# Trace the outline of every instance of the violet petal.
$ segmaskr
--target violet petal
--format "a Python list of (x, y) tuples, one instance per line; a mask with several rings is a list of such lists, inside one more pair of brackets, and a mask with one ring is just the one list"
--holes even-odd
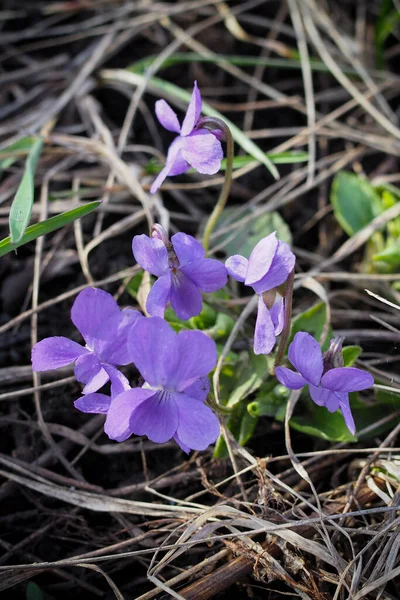
[(130, 426), (130, 422), (131, 416), (136, 407), (153, 395), (154, 391), (141, 388), (135, 388), (124, 392), (112, 400), (107, 415), (104, 427), (105, 432), (109, 438), (120, 442), (129, 438), (132, 433)]
[(215, 341), (202, 332), (184, 330), (178, 333), (177, 340), (177, 350), (179, 358), (179, 362), (175, 368), (174, 372), (171, 372), (170, 385), (180, 392), (186, 389), (200, 377), (204, 377), (212, 371), (216, 364), (218, 356)]
[(279, 240), (277, 249), (269, 269), (265, 276), (261, 279), (253, 284), (253, 287), (256, 293), (261, 293), (272, 289), (284, 283), (293, 269), (295, 264), (296, 259), (288, 244)]
[(303, 387), (308, 383), (300, 374), (289, 369), (285, 367), (275, 367), (275, 373), (276, 377), (281, 384), (288, 388), (293, 390), (297, 390)]
[(111, 365), (107, 365), (103, 364), (103, 368), (108, 375), (111, 385), (111, 397), (114, 398), (119, 395), (128, 390), (131, 389), (128, 379), (117, 369)]
[(278, 241), (276, 238), (276, 233), (274, 232), (258, 242), (252, 252), (249, 258), (248, 269), (246, 274), (245, 285), (252, 285), (260, 280), (267, 274), (269, 270), (278, 247)]
[(317, 405), (326, 407), (330, 412), (335, 412), (339, 407), (339, 399), (335, 393), (327, 389), (320, 386), (313, 386), (311, 383), (309, 386), (310, 395), (312, 399)]
[(240, 255), (234, 255), (226, 260), (225, 265), (227, 269), (229, 275), (238, 281), (243, 282), (245, 281), (246, 276), (248, 268), (248, 260), (244, 257)]
[(158, 277), (159, 277), (169, 271), (168, 254), (166, 246), (160, 239), (154, 238), (150, 238), (144, 234), (134, 236), (132, 243), (132, 249), (134, 257), (138, 264), (145, 270)]
[(102, 361), (114, 365), (127, 365), (130, 361), (130, 357), (128, 352), (127, 343), (128, 332), (134, 325), (139, 318), (143, 318), (142, 314), (138, 311), (133, 309), (125, 309), (109, 319), (107, 319), (99, 330), (98, 339), (94, 340), (93, 350)]
[(76, 298), (71, 310), (71, 319), (84, 338), (89, 348), (93, 349), (96, 340), (101, 334), (105, 322), (112, 317), (120, 314), (120, 309), (117, 304), (112, 295), (100, 289), (90, 288), (85, 288)]
[(321, 380), (321, 385), (334, 391), (341, 392), (351, 392), (363, 390), (372, 387), (374, 384), (374, 378), (368, 373), (355, 367), (340, 367), (328, 370), (323, 376)]
[(356, 430), (354, 419), (351, 410), (350, 405), (349, 398), (347, 393), (336, 394), (339, 398), (340, 408), (342, 412), (346, 425), (353, 436)]
[(210, 390), (210, 382), (208, 377), (204, 376), (199, 378), (190, 385), (182, 390), (186, 395), (203, 402), (206, 400)]
[(160, 317), (147, 317), (149, 318), (140, 319), (130, 333), (128, 341), (131, 359), (146, 382), (153, 387), (166, 387), (171, 377), (174, 373), (179, 360), (177, 335), (169, 324)]
[(259, 296), (257, 317), (254, 336), (254, 354), (269, 354), (272, 350), (276, 341), (275, 328), (268, 310), (265, 305), (261, 296)]
[(180, 272), (178, 278), (172, 278), (173, 284), (171, 288), (170, 299), (170, 303), (176, 314), (180, 319), (187, 320), (192, 317), (197, 316), (202, 311), (202, 297), (198, 288), (184, 273)]
[(315, 386), (319, 385), (323, 371), (323, 360), (320, 346), (316, 340), (307, 332), (297, 332), (292, 342), (289, 346), (288, 357), (291, 363), (304, 378)]
[(180, 124), (178, 118), (176, 114), (170, 106), (165, 100), (161, 99), (155, 103), (155, 110), (158, 120), (163, 127), (169, 131), (173, 132), (180, 133)]
[(185, 446), (195, 450), (204, 450), (218, 438), (220, 431), (220, 427), (218, 419), (209, 407), (195, 399), (189, 397), (184, 394), (176, 394), (175, 399), (179, 413), (179, 423), (176, 432), (180, 440)]
[(178, 175), (186, 171), (190, 167), (182, 154), (182, 142), (183, 138), (179, 135), (171, 144), (168, 151), (165, 166), (158, 175), (151, 186), (150, 193), (153, 194), (158, 190), (167, 176)]
[(205, 250), (201, 243), (192, 236), (181, 232), (172, 235), (171, 242), (179, 262), (180, 267), (186, 266), (188, 264), (201, 259), (205, 256)]
[(149, 315), (152, 316), (164, 317), (164, 313), (170, 297), (172, 282), (171, 273), (168, 272), (157, 280), (153, 285), (147, 297), (146, 304), (146, 310)]
[(216, 259), (209, 259), (205, 258), (185, 266), (181, 270), (204, 292), (214, 292), (222, 288), (227, 282), (227, 271), (224, 265)]
[(190, 452), (190, 447), (186, 445), (182, 442), (177, 434), (175, 434), (173, 438), (174, 440), (183, 451), (184, 452), (187, 454), (191, 453)]
[(130, 427), (132, 432), (138, 435), (145, 435), (152, 441), (156, 443), (164, 443), (171, 439), (177, 431), (178, 423), (178, 410), (176, 402), (176, 394), (163, 391), (153, 392), (153, 395), (136, 407), (131, 416), (130, 421)]
[(206, 174), (211, 175), (217, 173), (220, 169), (223, 156), (223, 152), (221, 143), (212, 133), (205, 129), (194, 130), (189, 136), (182, 139), (182, 157), (194, 168), (201, 174)]
[(107, 414), (110, 406), (111, 401), (110, 397), (104, 394), (98, 393), (92, 393), (81, 397), (74, 402), (74, 406), (79, 410), (85, 413), (99, 414)]
[(277, 293), (273, 306), (270, 308), (269, 312), (275, 328), (275, 335), (277, 336), (282, 332), (284, 324), (284, 298)]
[(195, 81), (193, 90), (190, 102), (187, 109), (186, 114), (183, 121), (181, 129), (181, 135), (186, 136), (191, 133), (196, 124), (199, 119), (201, 113), (202, 107), (202, 101), (200, 92), (197, 85), (197, 81)]
[(57, 369), (68, 365), (75, 361), (80, 356), (89, 353), (89, 350), (69, 339), (61, 336), (54, 336), (42, 340), (38, 342), (33, 346), (31, 356), (33, 370), (37, 372)]

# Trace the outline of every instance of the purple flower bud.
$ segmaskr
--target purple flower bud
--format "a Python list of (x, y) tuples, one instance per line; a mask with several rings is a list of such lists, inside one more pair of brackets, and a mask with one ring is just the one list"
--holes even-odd
[(288, 356), (290, 363), (297, 369), (297, 373), (285, 367), (276, 367), (275, 371), (278, 381), (290, 389), (300, 389), (308, 384), (311, 399), (320, 406), (325, 406), (329, 412), (334, 412), (339, 409), (342, 411), (347, 427), (354, 436), (355, 430), (354, 420), (351, 412), (348, 393), (366, 389), (374, 385), (374, 379), (370, 374), (360, 369), (352, 367), (344, 367), (341, 350), (343, 340), (342, 336), (335, 336), (332, 340), (329, 350), (323, 355), (319, 343), (307, 332), (297, 332), (289, 347)]

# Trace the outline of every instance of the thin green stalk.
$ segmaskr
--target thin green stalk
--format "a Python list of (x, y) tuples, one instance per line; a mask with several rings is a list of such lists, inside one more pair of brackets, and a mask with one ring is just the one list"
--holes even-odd
[(275, 359), (274, 368), (279, 365), (283, 357), (290, 335), (291, 325), (292, 309), (293, 289), (295, 270), (293, 269), (288, 278), (286, 282), (285, 297), (285, 305), (284, 324), (276, 357)]
[(208, 253), (210, 236), (215, 227), (218, 220), (226, 204), (229, 194), (231, 186), (233, 166), (234, 150), (234, 141), (230, 130), (224, 121), (216, 117), (203, 117), (197, 124), (197, 128), (206, 127), (212, 129), (219, 129), (223, 132), (227, 146), (226, 168), (224, 181), (219, 198), (206, 224), (203, 237), (203, 246)]

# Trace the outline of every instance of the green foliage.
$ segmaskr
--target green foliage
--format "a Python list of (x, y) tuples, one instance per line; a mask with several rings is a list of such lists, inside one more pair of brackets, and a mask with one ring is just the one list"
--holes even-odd
[(332, 184), (331, 193), (331, 201), (335, 216), (342, 228), (349, 236), (353, 235), (371, 222), (376, 216), (382, 212), (382, 206), (378, 195), (368, 181), (352, 173), (341, 171), (335, 177)]
[(20, 139), (0, 151), (0, 173), (4, 170), (9, 168), (13, 164), (20, 158), (20, 155), (26, 155), (31, 149), (34, 142), (36, 138), (32, 136), (28, 136)]
[(38, 136), (33, 143), (30, 149), (26, 162), (23, 176), (11, 206), (9, 218), (10, 234), (11, 241), (14, 245), (20, 242), (25, 232), (30, 220), (34, 199), (34, 179), (37, 165), (43, 145), (43, 139)]
[(42, 589), (34, 582), (29, 581), (27, 585), (25, 590), (26, 596), (26, 600), (54, 600), (53, 596), (51, 596), (48, 594), (42, 591)]
[[(292, 341), (296, 333), (302, 331), (310, 333), (317, 341), (319, 341), (326, 323), (327, 315), (326, 305), (324, 302), (320, 302), (298, 315), (292, 320), (291, 333), (289, 343)], [(328, 347), (332, 332), (329, 326), (327, 337), (321, 349), (326, 350)]]
[(235, 208), (229, 207), (224, 209), (218, 221), (215, 231), (215, 244), (218, 245), (224, 243), (224, 250), (227, 255), (240, 254), (248, 258), (255, 245), (262, 239), (276, 230), (278, 239), (291, 244), (291, 235), (289, 227), (279, 214), (278, 212), (267, 213), (244, 223), (242, 227), (237, 227), (234, 232), (230, 231), (226, 233), (218, 234), (219, 230), (231, 225), (252, 214), (251, 210), (247, 209), (241, 214), (237, 215)]
[(83, 205), (50, 218), (44, 221), (35, 224), (28, 227), (19, 242), (13, 244), (9, 236), (0, 241), (0, 257), (23, 245), (40, 237), (56, 230), (88, 214), (94, 210), (99, 206), (100, 202), (94, 201)]
[(378, 68), (382, 69), (384, 66), (384, 46), (385, 42), (396, 26), (400, 21), (400, 13), (393, 0), (382, 0), (379, 15), (375, 23), (375, 32), (374, 30), (376, 60)]
[(360, 346), (355, 345), (351, 346), (343, 347), (342, 352), (344, 362), (344, 366), (347, 367), (353, 366), (359, 356), (361, 355), (362, 349)]
[[(334, 413), (329, 413), (325, 407), (318, 407), (309, 397), (306, 401), (301, 399), (301, 415), (298, 407), (290, 422), (290, 426), (294, 429), (306, 434), (321, 438), (325, 440), (336, 442), (344, 442), (355, 441), (358, 439), (350, 433), (346, 425), (343, 417), (341, 411), (337, 411)], [(359, 424), (356, 419), (357, 428), (359, 428)]]

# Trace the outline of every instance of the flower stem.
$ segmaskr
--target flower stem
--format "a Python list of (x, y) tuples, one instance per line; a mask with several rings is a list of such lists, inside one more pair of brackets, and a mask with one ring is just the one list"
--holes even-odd
[(211, 214), (208, 219), (204, 230), (203, 241), (203, 246), (208, 253), (210, 236), (215, 227), (218, 220), (226, 204), (229, 195), (232, 179), (234, 151), (234, 143), (232, 135), (228, 126), (220, 119), (216, 117), (204, 117), (198, 121), (197, 128), (206, 127), (210, 129), (218, 129), (222, 131), (227, 145), (226, 168), (224, 181), (219, 198)]
[(286, 282), (285, 297), (285, 302), (284, 325), (281, 336), (278, 349), (275, 360), (274, 367), (279, 366), (284, 354), (290, 334), (291, 326), (292, 307), (293, 289), (295, 270), (293, 269), (290, 274)]

